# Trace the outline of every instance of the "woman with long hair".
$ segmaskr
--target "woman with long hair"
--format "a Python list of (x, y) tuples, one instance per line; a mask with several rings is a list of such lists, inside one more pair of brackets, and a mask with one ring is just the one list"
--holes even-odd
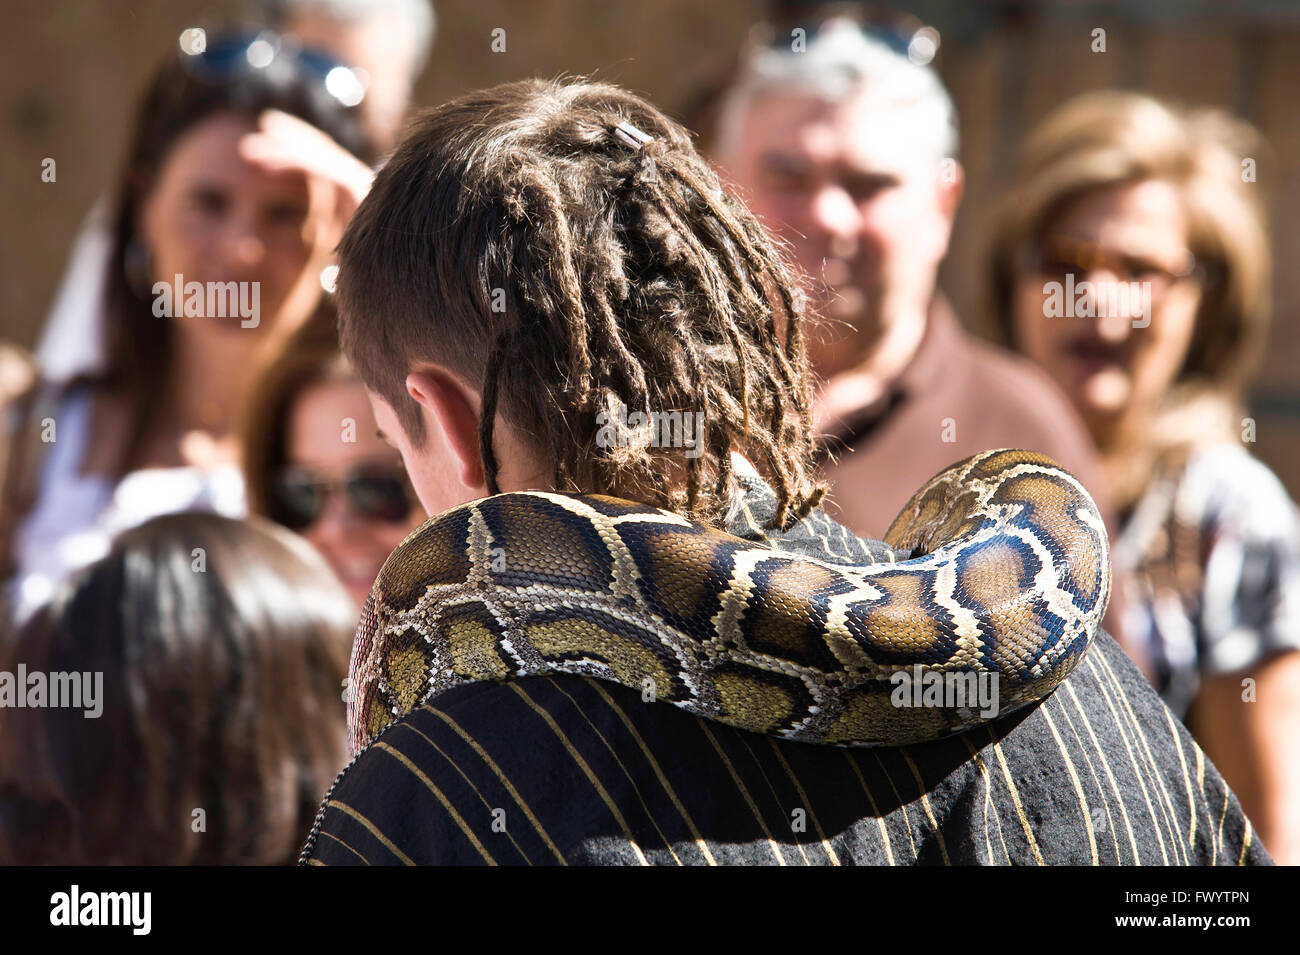
[(112, 534), (157, 514), (195, 508), (237, 515), (245, 510), (235, 436), (238, 417), (260, 361), (313, 312), (323, 292), (321, 275), (348, 215), (368, 184), (370, 151), (355, 110), (331, 94), (327, 78), (336, 66), (271, 34), (210, 39), (203, 52), (179, 52), (158, 68), (141, 102), (123, 171), (117, 184), (104, 301), (104, 367), (62, 386), (39, 389), (18, 432), (25, 452), (7, 475), (0, 525), (0, 577), (12, 577), (8, 595), (21, 618), (46, 599), (66, 573), (105, 553)]
[(1111, 496), (1122, 509), (1123, 528), (1113, 548), (1115, 571), (1128, 582), (1127, 631), (1149, 648), (1157, 687), (1222, 771), (1277, 861), (1300, 862), (1300, 536), (1294, 506), (1276, 476), (1247, 450), (1255, 428), (1245, 409), (1246, 390), (1267, 335), (1271, 262), (1262, 183), (1249, 174), (1253, 163), (1266, 160), (1265, 146), (1251, 127), (1218, 111), (1177, 108), (1138, 94), (1107, 92), (1079, 96), (1048, 117), (1029, 139), (1017, 186), (1007, 198), (992, 248), (993, 314), (1007, 340), (1045, 368), (1072, 396), (1101, 452)]

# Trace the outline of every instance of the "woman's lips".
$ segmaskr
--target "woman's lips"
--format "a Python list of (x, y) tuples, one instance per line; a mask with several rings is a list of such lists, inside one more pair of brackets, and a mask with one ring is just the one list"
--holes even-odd
[(1129, 399), (1132, 385), (1128, 368), (1128, 356), (1125, 349), (1094, 340), (1081, 340), (1073, 343), (1064, 351), (1069, 378), (1068, 386), (1075, 398), (1094, 411), (1112, 414), (1120, 411)]
[(352, 556), (346, 557), (336, 556), (331, 562), (336, 573), (343, 584), (351, 589), (368, 591), (382, 566), (383, 558), (377, 560), (373, 558)]
[(1126, 357), (1123, 349), (1096, 341), (1083, 340), (1072, 343), (1066, 350), (1066, 356), (1070, 365), (1080, 378), (1086, 378), (1106, 370), (1122, 370), (1126, 363)]

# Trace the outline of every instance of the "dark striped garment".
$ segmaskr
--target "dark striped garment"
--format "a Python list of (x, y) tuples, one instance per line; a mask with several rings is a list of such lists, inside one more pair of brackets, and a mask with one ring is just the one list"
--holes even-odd
[(534, 678), (456, 688), (385, 729), (344, 773), (327, 798), (302, 857), (309, 864), (735, 864), (1260, 864), (1270, 860), (1220, 775), (1114, 642), (1103, 633), (1076, 672), (1042, 705), (993, 721), (987, 728), (933, 743), (897, 748), (854, 749), (785, 742), (702, 720), (663, 703), (644, 703), (633, 690), (585, 677)]
[[(458, 687), (411, 711), (377, 736), (337, 780), (321, 809), (301, 858), (305, 864), (1133, 864), (1156, 865), (1272, 863), (1221, 776), (1114, 641), (1102, 632), (1074, 673), (1046, 700), (961, 735), (922, 745), (866, 749), (811, 745), (750, 733), (696, 717), (612, 683), (570, 674)], [(782, 542), (795, 550), (832, 549), (824, 530)], [(885, 545), (850, 538), (844, 561)], [(764, 515), (761, 502), (737, 518), (737, 531)]]

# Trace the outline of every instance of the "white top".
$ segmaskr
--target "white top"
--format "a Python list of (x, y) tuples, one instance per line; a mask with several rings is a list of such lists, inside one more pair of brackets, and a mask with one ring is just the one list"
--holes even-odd
[(63, 400), (57, 415), (55, 437), (42, 465), (39, 498), (16, 532), (14, 544), (17, 566), (10, 595), (17, 621), (21, 622), (52, 597), (58, 586), (75, 571), (106, 555), (114, 535), (164, 514), (189, 511), (207, 511), (238, 518), (248, 515), (242, 474), (234, 464), (208, 470), (195, 467), (153, 468), (131, 472), (115, 484), (108, 477), (78, 474), (86, 446), (93, 398), (89, 389), (79, 389)]
[(107, 268), (112, 246), (110, 205), (106, 198), (101, 196), (84, 219), (36, 348), (36, 358), (43, 378), (49, 381), (66, 382), (83, 373), (101, 368), (104, 362), (103, 328), (105, 323), (103, 303)]

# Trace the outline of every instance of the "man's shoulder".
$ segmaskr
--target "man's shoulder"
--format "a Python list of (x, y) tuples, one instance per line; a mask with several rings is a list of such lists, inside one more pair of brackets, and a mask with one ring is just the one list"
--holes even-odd
[(1114, 642), (1102, 633), (1074, 673), (1049, 698), (966, 733), (927, 744), (871, 749), (817, 746), (749, 733), (696, 717), (616, 684), (571, 674), (457, 688), (412, 711), (384, 731), (344, 773), (327, 799), (303, 858), (320, 863), (821, 863), (1208, 864), (1268, 861), (1221, 777)]
[(960, 391), (960, 406), (978, 412), (966, 422), (968, 438), (980, 449), (995, 446), (1015, 446), (1048, 454), (1076, 475), (1097, 499), (1105, 517), (1110, 517), (1096, 452), (1083, 422), (1069, 398), (1044, 370), (1027, 359), (958, 328), (961, 339), (961, 368), (954, 370), (954, 388)]
[(1044, 370), (1026, 358), (999, 345), (990, 342), (963, 328), (957, 332), (961, 336), (967, 387), (1000, 406), (1005, 405), (1012, 414), (1029, 419), (1050, 421), (1058, 415), (1067, 418), (1073, 426), (1081, 427), (1068, 400), (1060, 388)]

